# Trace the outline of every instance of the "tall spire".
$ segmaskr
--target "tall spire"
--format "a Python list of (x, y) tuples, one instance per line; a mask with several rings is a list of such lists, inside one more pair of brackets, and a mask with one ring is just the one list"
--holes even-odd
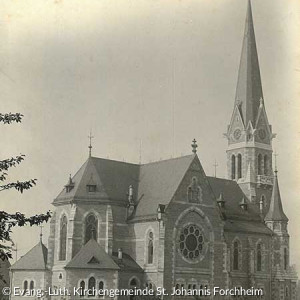
[(250, 120), (254, 126), (257, 117), (260, 100), (263, 96), (262, 88), (256, 43), (253, 22), (251, 4), (250, 0), (248, 0), (248, 6), (245, 27), (243, 43), (241, 56), (239, 69), (235, 103), (239, 107), (243, 120), (245, 128), (248, 124)]
[(283, 210), (281, 198), (279, 188), (278, 182), (277, 171), (276, 170), (274, 179), (272, 196), (271, 198), (269, 210), (265, 217), (265, 221), (283, 221), (287, 222), (289, 220), (288, 219)]

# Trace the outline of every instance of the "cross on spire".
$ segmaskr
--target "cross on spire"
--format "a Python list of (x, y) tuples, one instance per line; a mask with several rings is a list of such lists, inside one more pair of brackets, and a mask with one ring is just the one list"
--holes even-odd
[(42, 242), (43, 232), (44, 231), (42, 231), (44, 226), (42, 225), (38, 226), (40, 227), (40, 242)]
[(192, 151), (195, 155), (197, 152), (197, 147), (198, 147), (196, 139), (194, 138), (191, 145), (192, 147)]
[(89, 139), (89, 147), (88, 145), (89, 151), (89, 157), (91, 157), (92, 147), (92, 138), (93, 140), (94, 136), (92, 136), (92, 131), (90, 131), (90, 133), (88, 137)]
[(217, 173), (217, 169), (218, 165), (216, 159), (214, 165), (213, 163), (214, 169), (214, 177), (216, 177)]

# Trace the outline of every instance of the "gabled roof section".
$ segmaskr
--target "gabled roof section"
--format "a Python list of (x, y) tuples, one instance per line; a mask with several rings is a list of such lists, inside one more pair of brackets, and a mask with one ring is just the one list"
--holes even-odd
[[(93, 200), (108, 199), (112, 200), (125, 201), (127, 200), (126, 195), (131, 184), (136, 191), (137, 189), (140, 165), (117, 161), (93, 157), (89, 157), (72, 179), (74, 186), (74, 188), (69, 192), (64, 188), (54, 201), (54, 204), (72, 199), (77, 200)], [(96, 191), (91, 193), (88, 189), (88, 185), (91, 185), (91, 181), (96, 187)]]
[[(239, 186), (235, 181), (231, 180), (224, 179), (212, 177), (207, 177), (213, 191), (216, 196), (222, 194), (224, 205), (222, 208), (222, 214), (225, 218), (225, 231), (238, 232), (269, 234), (273, 233), (261, 220), (258, 207), (247, 200), (245, 195)], [(247, 206), (247, 210), (242, 209), (240, 205), (242, 200)]]
[(260, 100), (263, 96), (259, 64), (257, 51), (256, 44), (252, 13), (251, 4), (250, 0), (249, 0), (248, 5), (242, 50), (239, 69), (237, 87), (236, 92), (235, 105), (239, 105), (245, 127), (248, 125), (250, 120), (254, 126), (257, 117)]
[(269, 210), (265, 217), (265, 221), (283, 221), (287, 223), (288, 219), (283, 210), (280, 192), (279, 188), (278, 181), (277, 171), (275, 171), (275, 175), (274, 180), (272, 195), (270, 203)]
[(112, 257), (115, 262), (120, 268), (120, 269), (125, 271), (128, 272), (144, 272), (144, 271), (136, 262), (131, 256), (123, 252), (122, 256), (122, 260), (118, 259), (118, 252), (113, 252)]
[(86, 243), (74, 257), (66, 266), (66, 269), (70, 268), (81, 269), (109, 269), (118, 270), (119, 268), (117, 264), (114, 261), (97, 242), (93, 239), (92, 239)]
[(47, 256), (48, 251), (45, 245), (40, 241), (39, 243), (23, 256), (16, 262), (11, 266), (11, 270), (46, 270)]
[(184, 176), (191, 164), (197, 156), (193, 154), (187, 156), (146, 164), (141, 166), (139, 179), (138, 200), (137, 198), (138, 203), (135, 215), (137, 217), (141, 216), (152, 215), (156, 213), (159, 204), (167, 205), (170, 202), (179, 186)]

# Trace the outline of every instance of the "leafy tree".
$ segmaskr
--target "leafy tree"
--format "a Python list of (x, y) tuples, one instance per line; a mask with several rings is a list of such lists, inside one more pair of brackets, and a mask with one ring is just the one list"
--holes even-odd
[[(27, 217), (20, 212), (18, 212), (11, 214), (4, 211), (0, 211), (0, 258), (3, 260), (10, 258), (12, 258), (12, 252), (13, 242), (11, 238), (12, 229), (17, 226), (20, 227), (27, 225), (33, 226), (34, 225), (38, 225), (44, 222), (47, 222), (51, 216), (50, 210), (44, 214), (41, 214)], [(33, 187), (36, 183), (37, 179), (30, 179), (25, 181), (7, 182), (6, 181), (9, 169), (17, 166), (25, 159), (25, 155), (21, 154), (20, 155), (6, 159), (0, 161), (0, 191), (3, 191), (11, 189), (15, 189), (20, 193)], [(0, 123), (6, 124), (10, 124), (14, 122), (19, 123), (22, 121), (23, 115), (19, 113), (12, 114), (14, 113), (0, 114)]]

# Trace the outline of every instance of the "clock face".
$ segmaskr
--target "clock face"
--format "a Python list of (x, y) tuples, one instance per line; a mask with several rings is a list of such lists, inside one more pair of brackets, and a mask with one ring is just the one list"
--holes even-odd
[(264, 140), (266, 137), (266, 131), (264, 129), (260, 129), (259, 131), (259, 135), (260, 139)]
[(236, 129), (234, 132), (234, 137), (237, 141), (241, 136), (241, 130), (240, 129)]

